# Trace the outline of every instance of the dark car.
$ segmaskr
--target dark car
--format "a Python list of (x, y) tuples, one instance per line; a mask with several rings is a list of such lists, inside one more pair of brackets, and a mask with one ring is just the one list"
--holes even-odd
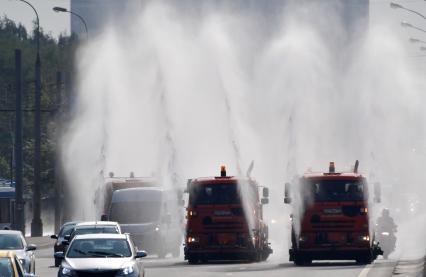
[(72, 240), (66, 253), (58, 252), (54, 256), (64, 259), (58, 271), (58, 277), (79, 276), (101, 276), (116, 277), (120, 276), (137, 277), (144, 277), (144, 268), (139, 258), (145, 257), (147, 254), (143, 251), (137, 251), (132, 242), (128, 234), (90, 234), (86, 235), (78, 235)]
[[(65, 236), (69, 236), (74, 229), (74, 227), (80, 222), (66, 222), (61, 228), (58, 234), (56, 235), (52, 235), (51, 237), (52, 239), (56, 239), (56, 243), (54, 245), (54, 253), (59, 252), (64, 252), (65, 250), (65, 246), (63, 243), (65, 240)], [(55, 267), (59, 266), (61, 262), (61, 260), (55, 258)]]

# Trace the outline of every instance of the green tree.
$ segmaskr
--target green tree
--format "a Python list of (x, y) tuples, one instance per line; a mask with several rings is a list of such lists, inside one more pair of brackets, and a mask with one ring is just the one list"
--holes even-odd
[[(33, 132), (34, 114), (31, 110), (34, 102), (34, 68), (36, 53), (35, 28), (31, 36), (22, 25), (18, 25), (6, 17), (2, 17), (0, 21), (0, 111), (0, 137), (0, 178), (11, 178), (12, 166), (14, 133), (14, 112), (4, 110), (13, 110), (15, 106), (15, 80), (14, 49), (21, 49), (22, 53), (23, 83), (23, 101), (24, 115), (23, 135), (24, 185), (26, 194), (30, 195), (33, 181), (33, 155), (34, 141)], [(55, 155), (55, 148), (58, 128), (60, 124), (56, 117), (57, 107), (66, 105), (66, 101), (57, 104), (56, 75), (58, 71), (62, 72), (64, 77), (72, 71), (74, 64), (74, 56), (78, 43), (76, 37), (60, 36), (57, 40), (41, 30), (40, 43), (40, 54), (42, 66), (42, 117), (42, 162), (41, 166), (42, 190), (42, 195), (47, 196), (53, 194)], [(66, 99), (63, 94), (62, 99)]]

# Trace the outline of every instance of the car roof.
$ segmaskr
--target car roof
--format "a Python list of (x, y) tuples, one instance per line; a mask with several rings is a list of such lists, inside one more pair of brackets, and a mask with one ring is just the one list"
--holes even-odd
[(62, 225), (62, 226), (75, 225), (81, 223), (81, 221), (69, 221), (71, 222), (67, 222)]
[(3, 234), (9, 234), (22, 235), (22, 232), (21, 231), (13, 230), (0, 230), (0, 235)]
[(92, 221), (90, 222), (81, 222), (76, 224), (76, 227), (83, 226), (116, 226), (118, 225), (118, 223), (113, 221)]
[(125, 234), (109, 234), (103, 233), (99, 234), (99, 233), (97, 234), (92, 234), (76, 235), (76, 238), (75, 236), (74, 240), (85, 239), (127, 239), (127, 235)]
[(12, 251), (0, 251), (0, 258), (12, 258), (16, 256), (16, 253)]

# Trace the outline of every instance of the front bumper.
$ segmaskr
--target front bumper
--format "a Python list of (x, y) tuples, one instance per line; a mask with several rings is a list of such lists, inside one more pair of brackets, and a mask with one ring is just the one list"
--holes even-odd
[(321, 248), (316, 248), (314, 249), (297, 249), (299, 250), (290, 249), (289, 252), (290, 261), (294, 261), (298, 258), (313, 260), (354, 260), (367, 257), (373, 257), (373, 250), (369, 248), (327, 248), (329, 249)]

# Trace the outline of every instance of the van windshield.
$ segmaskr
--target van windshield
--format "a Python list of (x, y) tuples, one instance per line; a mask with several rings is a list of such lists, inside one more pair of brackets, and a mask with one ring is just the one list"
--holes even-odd
[(115, 221), (121, 224), (129, 224), (146, 223), (155, 222), (159, 221), (161, 209), (161, 201), (147, 201), (141, 202), (133, 201), (131, 202), (117, 202), (111, 204), (110, 213), (110, 220)]
[(192, 206), (201, 205), (224, 204), (241, 204), (240, 195), (239, 197), (238, 186), (234, 182), (229, 184), (213, 184), (197, 185), (192, 187), (190, 194), (190, 203)]
[(316, 202), (327, 202), (350, 201), (363, 201), (368, 198), (367, 193), (367, 188), (364, 182), (357, 180), (307, 180), (303, 185), (304, 190), (303, 193), (306, 201), (313, 200)]

